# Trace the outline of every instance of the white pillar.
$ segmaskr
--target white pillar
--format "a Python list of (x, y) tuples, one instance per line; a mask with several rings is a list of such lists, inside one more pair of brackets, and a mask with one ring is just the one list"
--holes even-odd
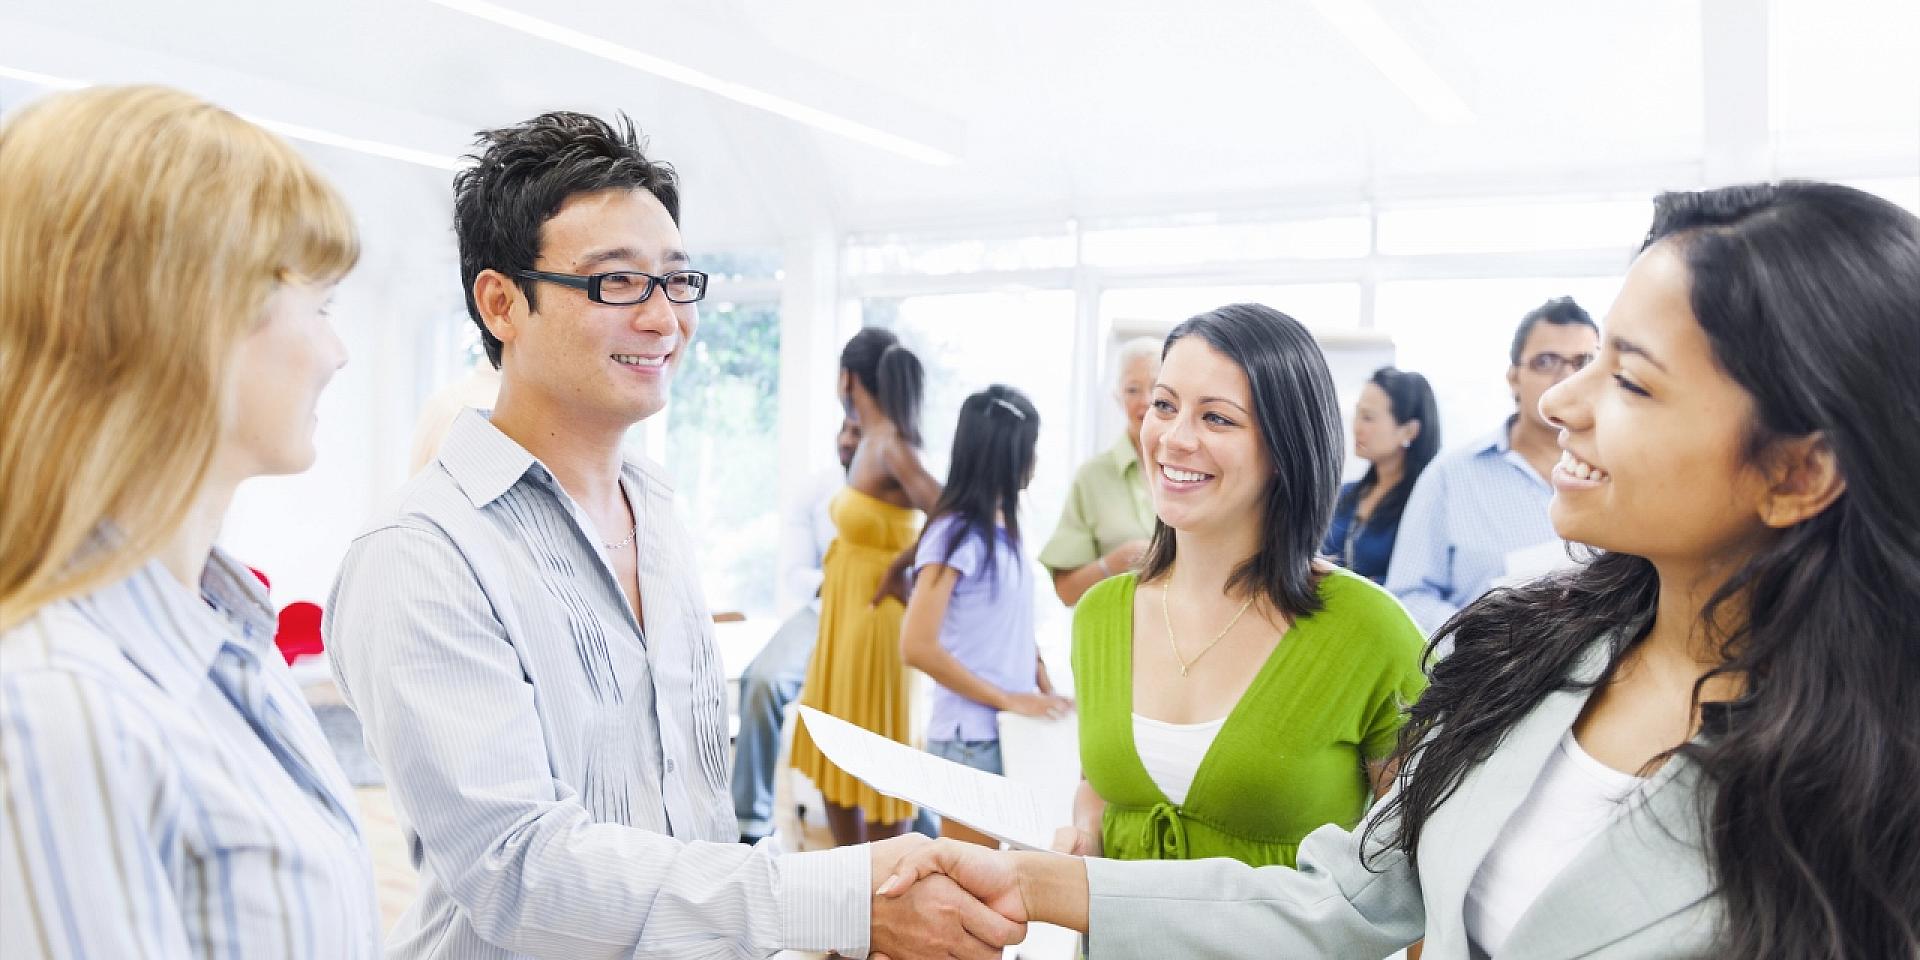
[(783, 262), (784, 276), (781, 303), (780, 374), (778, 392), (778, 429), (783, 489), (834, 463), (831, 444), (842, 416), (835, 393), (835, 374), (842, 339), (838, 299), (839, 265), (838, 235), (830, 228), (822, 228), (785, 243)]

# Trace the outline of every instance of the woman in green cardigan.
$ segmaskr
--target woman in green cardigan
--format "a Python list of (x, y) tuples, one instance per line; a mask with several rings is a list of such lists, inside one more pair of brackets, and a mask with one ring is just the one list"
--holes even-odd
[(1389, 777), (1382, 764), (1393, 749), (1405, 706), (1423, 689), (1422, 634), (1396, 601), (1372, 583), (1315, 557), (1332, 515), (1342, 465), (1343, 435), (1332, 379), (1319, 347), (1300, 323), (1267, 306), (1239, 303), (1192, 318), (1171, 332), (1140, 437), (1157, 523), (1141, 572), (1105, 580), (1082, 597), (1075, 616), (1073, 662), (1079, 701), (1082, 769), (1072, 827), (1061, 829), (1055, 847), (1071, 853), (1123, 859), (1191, 859), (1226, 856), (1254, 865), (1294, 865), (1297, 843), (1322, 824), (1355, 825)]

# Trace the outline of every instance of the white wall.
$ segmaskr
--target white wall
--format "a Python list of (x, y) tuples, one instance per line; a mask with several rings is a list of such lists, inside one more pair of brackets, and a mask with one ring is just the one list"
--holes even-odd
[(454, 358), (427, 355), (436, 345), (456, 343), (465, 316), (451, 225), (451, 175), (442, 171), (335, 149), (302, 146), (302, 151), (342, 191), (359, 221), (362, 243), (360, 264), (337, 289), (333, 323), (349, 350), (349, 360), (320, 399), (316, 467), (300, 476), (253, 479), (241, 487), (220, 538), (223, 546), (271, 577), (276, 606), (299, 600), (324, 602), (349, 541), (363, 526), (379, 501), (403, 482), (414, 417), (424, 396), (436, 385), (428, 378)]

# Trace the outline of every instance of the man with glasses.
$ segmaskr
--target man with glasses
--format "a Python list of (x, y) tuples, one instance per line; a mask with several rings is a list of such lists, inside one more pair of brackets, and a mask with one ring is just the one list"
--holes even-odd
[(1500, 429), (1430, 466), (1418, 480), (1405, 507), (1385, 583), (1429, 635), (1466, 604), (1507, 579), (1523, 579), (1565, 559), (1547, 513), (1552, 494), (1549, 477), (1560, 455), (1556, 430), (1541, 414), (1538, 401), (1549, 388), (1589, 363), (1599, 350), (1598, 326), (1571, 297), (1559, 297), (1533, 309), (1522, 319), (1512, 341), (1507, 381), (1518, 408)]
[(623, 457), (620, 440), (630, 426), (659, 412), (696, 332), (708, 277), (692, 267), (680, 237), (678, 180), (672, 168), (648, 158), (631, 124), (559, 112), (482, 135), (475, 164), (455, 176), (455, 223), (468, 308), (502, 381), (494, 410), (463, 412), (432, 461), (350, 547), (328, 607), (327, 635), (337, 678), (386, 774), (421, 890), (390, 937), (389, 957), (427, 958), (763, 956), (783, 948), (987, 958), (1022, 930), (947, 883), (915, 903), (873, 899), (872, 890), (922, 837), (810, 854), (741, 846), (729, 797), (724, 681), (689, 535), (674, 518), (671, 489), (659, 467)]

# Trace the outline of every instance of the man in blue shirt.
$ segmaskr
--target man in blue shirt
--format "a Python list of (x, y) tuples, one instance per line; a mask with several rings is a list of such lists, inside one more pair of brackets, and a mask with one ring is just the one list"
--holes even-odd
[(1598, 326), (1570, 297), (1560, 297), (1533, 309), (1521, 320), (1512, 342), (1507, 381), (1519, 409), (1501, 428), (1431, 465), (1416, 483), (1404, 512), (1385, 587), (1398, 597), (1429, 635), (1457, 611), (1506, 579), (1537, 572), (1540, 559), (1559, 542), (1547, 514), (1552, 492), (1548, 477), (1560, 454), (1556, 430), (1541, 414), (1538, 401), (1547, 390), (1591, 361), (1599, 348)]

